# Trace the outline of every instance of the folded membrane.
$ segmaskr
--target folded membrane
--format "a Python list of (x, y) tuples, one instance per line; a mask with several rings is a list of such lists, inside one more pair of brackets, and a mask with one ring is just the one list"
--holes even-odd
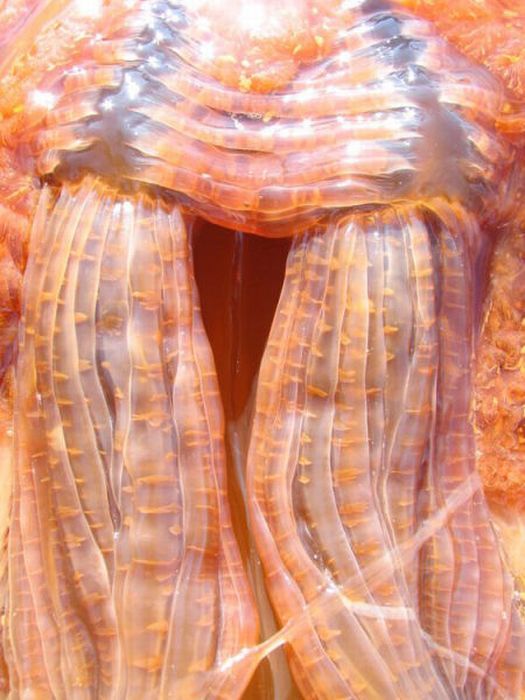
[[(469, 62), (434, 32), (432, 25), (396, 11), (367, 9), (367, 4), (326, 3), (325, 7), (296, 2), (281, 10), (284, 17), (303, 18), (319, 44), (313, 53), (306, 52), (299, 28), (291, 40), (278, 25), (281, 8), (272, 20), (269, 5), (264, 11), (270, 23), (254, 30), (251, 22), (257, 7), (244, 2), (239, 20), (228, 26), (222, 17), (220, 33), (213, 30), (214, 7), (133, 2), (127, 11), (116, 1), (111, 23), (102, 24), (95, 11), (87, 16), (87, 30), (74, 37), (74, 12), (67, 4), (55, 18), (67, 41), (53, 49), (53, 65), (44, 59), (52, 39), (44, 30), (35, 45), (33, 62), (43, 75), (22, 94), (26, 108), (8, 117), (4, 131), (16, 130), (16, 140), (25, 144), (32, 160), (21, 165), (54, 182), (73, 180), (88, 171), (121, 182), (122, 186), (148, 186), (154, 192), (169, 192), (181, 206), (219, 224), (267, 236), (285, 236), (309, 227), (333, 209), (446, 195), (467, 200), (496, 185), (499, 169), (510, 151), (493, 129), (503, 103), (502, 87), (484, 69)], [(253, 72), (277, 61), (280, 56), (293, 61), (293, 71), (283, 84), (275, 75), (272, 82), (256, 82)], [(240, 71), (252, 75), (248, 85), (232, 83), (228, 67), (241, 49)], [(22, 89), (8, 77), (5, 87), (15, 94)], [(6, 116), (18, 107), (5, 105)], [(316, 35), (317, 22), (326, 28)], [(322, 33), (332, 27), (330, 38)]]
[[(78, 7), (56, 1), (31, 16), (20, 37), (35, 48), (8, 72), (15, 51), (3, 51), (0, 139), (14, 179), (2, 187), (2, 201), (34, 211), (34, 174), (46, 182), (34, 220), (25, 285), (25, 315), (18, 367), (17, 465), (10, 545), (10, 600), (7, 645), (12, 687), (50, 697), (238, 697), (258, 662), (279, 645), (288, 643), (290, 665), (304, 697), (519, 697), (523, 671), (522, 625), (474, 470), (474, 439), (468, 415), (476, 309), (469, 306), (471, 272), (483, 247), (480, 224), (498, 204), (499, 188), (517, 151), (495, 132), (506, 97), (501, 84), (438, 37), (432, 25), (378, 3), (292, 3), (292, 24), (278, 23), (288, 10), (270, 2), (273, 37), (258, 36), (251, 13), (238, 15), (249, 26), (238, 32), (235, 2), (223, 18), (211, 4), (116, 3), (86, 12), (84, 31), (78, 32)], [(258, 645), (254, 611), (227, 514), (221, 408), (211, 355), (200, 317), (187, 233), (196, 214), (219, 224), (268, 236), (295, 236), (283, 291), (261, 369), (248, 464), (248, 501), (270, 596), (283, 627)]]
[[(409, 208), (351, 215), (297, 239), (292, 245), (282, 294), (261, 366), (248, 468), (248, 493), (253, 525), (272, 600), (284, 625), (326, 590), (339, 590), (340, 599), (310, 615), (310, 631), (290, 640), (296, 679), (305, 697), (519, 697), (523, 677), (524, 639), (512, 581), (504, 567), (479, 483), (474, 481), (473, 431), (468, 412), (473, 325), (465, 288), (469, 283), (469, 258), (477, 253), (463, 243), (475, 221), (464, 212), (454, 212), (444, 205), (435, 212)], [(447, 511), (444, 522), (423, 540), (416, 535), (459, 489), (467, 491), (476, 484), (459, 505)]]
[(45, 188), (32, 232), (30, 260), (25, 279), (25, 309), (17, 381), (18, 391), (15, 424), (17, 439), (16, 494), (10, 548), (12, 585), (10, 640), (15, 693), (40, 690), (48, 697), (158, 697), (178, 682), (222, 663), (256, 641), (258, 623), (231, 528), (225, 490), (222, 416), (211, 354), (204, 333), (191, 269), (185, 223), (179, 214), (145, 198), (130, 199), (93, 180), (77, 188), (64, 187), (56, 202)]

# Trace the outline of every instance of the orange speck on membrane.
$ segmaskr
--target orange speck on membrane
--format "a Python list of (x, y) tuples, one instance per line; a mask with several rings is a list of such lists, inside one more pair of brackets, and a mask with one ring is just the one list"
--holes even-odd
[(449, 8), (440, 0), (187, 0), (177, 3), (160, 0), (21, 0), (0, 5), (0, 486), (0, 696), (57, 700), (396, 700), (403, 698), (520, 700), (525, 694), (525, 309), (524, 245), (525, 6), (510, 0), (460, 0)]

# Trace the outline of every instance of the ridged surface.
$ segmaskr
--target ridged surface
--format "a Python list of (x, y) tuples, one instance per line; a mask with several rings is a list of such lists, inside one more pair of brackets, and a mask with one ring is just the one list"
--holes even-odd
[[(67, 7), (59, 16), (60, 25), (71, 43), (68, 59), (58, 51), (51, 68), (38, 82), (40, 101), (50, 101), (27, 113), (16, 131), (19, 140), (27, 142), (37, 174), (68, 180), (90, 172), (169, 191), (184, 206), (219, 224), (269, 236), (288, 235), (310, 226), (331, 210), (350, 206), (445, 195), (465, 200), (480, 194), (477, 189), (497, 185), (498, 169), (507, 156), (507, 148), (491, 129), (500, 114), (504, 96), (500, 85), (482, 68), (469, 62), (436, 34), (431, 24), (394, 11), (367, 10), (365, 2), (345, 10), (345, 4), (334, 3), (325, 24), (336, 23), (329, 42), (319, 34), (317, 52), (304, 56), (300, 37), (292, 33), (286, 49), (294, 64), (288, 80), (260, 84), (248, 77), (232, 85), (229, 64), (238, 60), (241, 74), (254, 70), (250, 51), (261, 42), (265, 52), (258, 60), (264, 67), (278, 61), (280, 34), (274, 39), (248, 39), (245, 57), (234, 58), (243, 32), (233, 23), (231, 31), (218, 36), (213, 27), (213, 8), (145, 2), (133, 4), (123, 21), (102, 27), (95, 40), (69, 38), (74, 15)], [(114, 14), (124, 12), (117, 3)]]
[[(0, 613), (3, 629), (0, 692), (15, 698), (210, 699), (405, 698), (518, 700), (523, 696), (525, 663), (521, 426), (521, 210), (523, 198), (523, 7), (508, 0), (461, 0), (451, 7), (429, 0), (165, 1), (18, 0), (0, 6), (0, 233), (0, 485), (14, 494), (0, 503)], [(231, 370), (231, 385), (219, 388), (193, 271), (194, 231), (211, 223), (233, 229), (240, 258), (244, 234), (292, 237), (290, 255), (272, 268), (287, 267), (283, 289), (257, 379), (258, 350), (243, 358), (240, 323), (227, 350), (212, 349)], [(242, 298), (250, 286), (233, 260), (229, 324), (235, 327)], [(223, 423), (239, 394), (234, 424)], [(267, 299), (252, 308), (254, 317), (272, 304)], [(283, 647), (296, 688), (282, 660)], [(9, 527), (8, 557), (2, 545)]]
[[(47, 189), (43, 192), (32, 233), (30, 260), (24, 287), (25, 304), (15, 426), (18, 444), (14, 512), (10, 540), (11, 588), (9, 638), (15, 697), (36, 693), (55, 698), (167, 697), (178, 688), (181, 697), (199, 687), (199, 675), (219, 666), (256, 640), (257, 626), (253, 604), (231, 530), (225, 494), (222, 415), (211, 354), (204, 335), (191, 268), (185, 222), (181, 216), (143, 198), (133, 202), (92, 181), (76, 189), (65, 188), (55, 203)], [(241, 693), (244, 684), (233, 676), (228, 698)], [(210, 697), (219, 697), (219, 690), (211, 688)]]
[[(525, 96), (525, 48), (523, 44), (523, 33), (525, 25), (524, 6), (522, 0), (464, 0), (449, 7), (447, 12), (443, 12), (439, 4), (430, 0), (395, 0), (396, 5), (416, 12), (419, 15), (431, 19), (447, 37), (471, 58), (485, 65), (504, 82), (514, 96), (522, 101)], [(523, 130), (523, 117), (520, 125)]]
[(474, 468), (473, 433), (468, 414), (472, 345), (472, 310), (467, 301), (470, 263), (477, 253), (466, 242), (479, 240), (473, 218), (436, 204), (438, 214), (420, 209), (386, 209), (374, 214), (355, 214), (297, 240), (291, 249), (284, 286), (260, 372), (248, 472), (248, 503), (272, 601), (284, 625), (312, 605), (305, 628), (290, 639), (292, 668), (305, 697), (434, 697), (438, 698), (519, 697), (525, 666), (523, 625), (513, 599), (513, 582), (505, 570)]

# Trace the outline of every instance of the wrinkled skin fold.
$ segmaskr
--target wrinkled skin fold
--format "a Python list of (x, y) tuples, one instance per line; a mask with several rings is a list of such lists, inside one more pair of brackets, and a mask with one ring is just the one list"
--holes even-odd
[[(474, 219), (444, 207), (439, 218), (421, 210), (391, 210), (349, 217), (297, 241), (292, 247), (281, 299), (261, 367), (248, 470), (253, 497), (251, 510), (272, 600), (284, 624), (326, 589), (336, 588), (341, 598), (312, 615), (310, 633), (292, 642), (293, 663), (306, 697), (464, 697), (519, 696), (524, 651), (520, 617), (512, 602), (513, 584), (503, 565), (474, 468), (473, 433), (468, 414), (473, 332), (472, 307), (467, 303), (471, 264), (477, 251), (469, 249), (464, 240), (480, 240)], [(445, 509), (443, 521), (423, 535), (426, 526), (440, 509)]]
[[(212, 358), (204, 333), (190, 263), (185, 221), (178, 215), (148, 201), (133, 202), (102, 190), (94, 182), (75, 190), (64, 189), (56, 203), (44, 191), (31, 237), (35, 247), (25, 278), (24, 334), (18, 373), (16, 494), (10, 541), (13, 618), (10, 641), (20, 688), (43, 688), (52, 697), (73, 697), (84, 686), (95, 696), (155, 697), (179, 686), (184, 693), (184, 680), (230, 658), (256, 641), (257, 622), (231, 528), (224, 484), (223, 422)], [(27, 595), (34, 602), (21, 617)], [(33, 534), (41, 530), (44, 549)]]
[[(523, 327), (523, 98), (519, 71), (487, 57), (420, 0), (252, 2), (237, 0), (229, 5), (110, 0), (95, 7), (55, 0), (21, 4), (14, 14), (1, 9), (13, 43), (0, 40), (0, 217), (0, 454), (3, 491), (0, 519), (6, 550), (0, 559), (3, 602), (1, 691), (14, 700), (282, 699), (333, 700), (353, 699), (520, 700), (525, 690), (522, 437), (525, 393), (521, 391)], [(500, 54), (511, 55), (522, 18), (502, 0), (489, 0), (476, 14), (501, 37)], [(450, 15), (469, 18), (468, 0)], [(502, 21), (488, 23), (497, 8)]]
[(239, 557), (229, 519), (224, 472), (223, 420), (213, 360), (202, 324), (185, 219), (177, 211), (149, 200), (124, 197), (89, 179), (79, 187), (64, 187), (57, 199), (44, 189), (35, 219), (24, 290), (25, 302), (17, 383), (15, 496), (10, 538), (10, 612), (8, 659), (20, 693), (29, 688), (50, 697), (75, 697), (85, 689), (94, 697), (238, 697), (265, 653), (288, 641), (290, 666), (303, 697), (519, 697), (525, 641), (511, 577), (505, 569), (474, 468), (473, 430), (468, 413), (473, 335), (472, 307), (464, 301), (481, 236), (474, 218), (443, 203), (433, 211), (392, 208), (340, 218), (296, 240), (289, 253), (282, 292), (259, 373), (246, 475), (251, 527), (263, 565), (266, 585), (284, 631), (258, 647), (254, 602)]

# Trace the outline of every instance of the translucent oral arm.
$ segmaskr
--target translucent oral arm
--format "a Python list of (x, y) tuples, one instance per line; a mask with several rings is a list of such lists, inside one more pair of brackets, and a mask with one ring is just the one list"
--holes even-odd
[[(163, 697), (196, 673), (209, 672), (257, 641), (257, 623), (253, 603), (233, 536), (226, 498), (222, 413), (212, 356), (202, 325), (185, 223), (179, 213), (143, 196), (126, 197), (93, 179), (64, 190), (55, 198), (44, 188), (33, 230), (24, 292), (25, 306), (18, 385), (15, 511), (11, 539), (11, 599), (8, 637), (20, 693), (36, 691), (59, 698)], [(251, 674), (246, 673), (232, 687), (230, 698), (240, 695)]]

